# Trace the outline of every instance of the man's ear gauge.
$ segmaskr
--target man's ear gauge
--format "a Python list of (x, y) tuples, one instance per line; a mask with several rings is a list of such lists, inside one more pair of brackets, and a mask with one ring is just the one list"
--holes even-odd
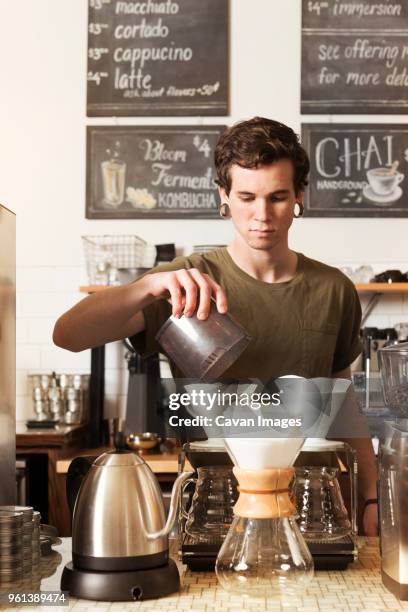
[(231, 213), (229, 205), (226, 203), (222, 203), (220, 206), (219, 213), (222, 219), (227, 219), (231, 218)]

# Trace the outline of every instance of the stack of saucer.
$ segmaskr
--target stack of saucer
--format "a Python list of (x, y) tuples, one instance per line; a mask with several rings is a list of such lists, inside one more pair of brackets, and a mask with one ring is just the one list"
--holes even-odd
[(33, 519), (32, 548), (32, 561), (33, 571), (39, 571), (40, 567), (41, 550), (40, 547), (40, 530), (41, 514), (37, 511), (33, 511)]
[(32, 548), (33, 526), (33, 507), (22, 507), (16, 506), (15, 508), (20, 510), (23, 514), (24, 519), (23, 522), (23, 572), (25, 578), (31, 575), (32, 571)]
[(17, 512), (22, 513), (23, 517), (22, 533), (23, 539), (23, 564), (22, 562), (24, 579), (31, 575), (32, 571), (32, 548), (33, 526), (33, 508), (28, 506), (1, 506), (0, 509), (12, 512)]
[(23, 531), (24, 517), (23, 513), (7, 507), (0, 507), (0, 590), (11, 588), (21, 583), (23, 576)]

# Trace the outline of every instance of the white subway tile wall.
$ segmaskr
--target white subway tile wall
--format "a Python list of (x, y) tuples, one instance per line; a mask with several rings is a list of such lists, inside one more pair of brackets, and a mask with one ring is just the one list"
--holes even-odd
[[(17, 420), (24, 420), (32, 416), (32, 399), (29, 392), (27, 376), (34, 373), (48, 373), (54, 370), (59, 373), (90, 373), (90, 350), (74, 353), (56, 347), (52, 341), (52, 333), (55, 321), (65, 311), (85, 296), (79, 292), (79, 285), (84, 282), (84, 269), (80, 267), (35, 267), (18, 267), (17, 281)], [(125, 414), (128, 377), (127, 363), (125, 359), (126, 349), (120, 341), (107, 345), (105, 360), (105, 417)], [(383, 295), (365, 324), (383, 328), (408, 320), (408, 295)], [(376, 272), (392, 267), (406, 269), (402, 264), (388, 264), (375, 265)], [(363, 293), (361, 300), (363, 309), (368, 302), (369, 296)]]
[(79, 267), (25, 266), (18, 266), (17, 271), (17, 295), (16, 304), (17, 318), (16, 327), (17, 349), (16, 363), (17, 369), (16, 383), (17, 403), (17, 420), (23, 420), (32, 417), (32, 400), (28, 383), (28, 375), (35, 373), (48, 373), (52, 371), (72, 373), (90, 373), (90, 350), (79, 353), (72, 353), (56, 347), (52, 341), (52, 333), (55, 322), (60, 315), (83, 297), (79, 290), (83, 277), (83, 270)]

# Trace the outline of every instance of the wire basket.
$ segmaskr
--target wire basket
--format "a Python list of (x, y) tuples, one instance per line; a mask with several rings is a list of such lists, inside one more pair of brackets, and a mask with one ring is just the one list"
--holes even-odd
[(139, 237), (131, 235), (96, 235), (92, 236), (82, 236), (84, 250), (88, 277), (90, 285), (109, 285), (118, 284), (118, 277), (117, 270), (123, 268), (150, 268), (154, 265), (156, 257), (156, 247), (148, 244)]

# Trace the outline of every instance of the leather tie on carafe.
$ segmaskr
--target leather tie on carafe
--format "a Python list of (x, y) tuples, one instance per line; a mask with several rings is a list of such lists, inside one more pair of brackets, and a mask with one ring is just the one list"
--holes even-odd
[(294, 476), (294, 468), (268, 468), (257, 470), (245, 470), (234, 466), (233, 471), (238, 481), (239, 485), (238, 489), (240, 494), (233, 510), (235, 515), (248, 518), (263, 518), (268, 519), (290, 517), (296, 515), (296, 509), (290, 491), (289, 486)]

